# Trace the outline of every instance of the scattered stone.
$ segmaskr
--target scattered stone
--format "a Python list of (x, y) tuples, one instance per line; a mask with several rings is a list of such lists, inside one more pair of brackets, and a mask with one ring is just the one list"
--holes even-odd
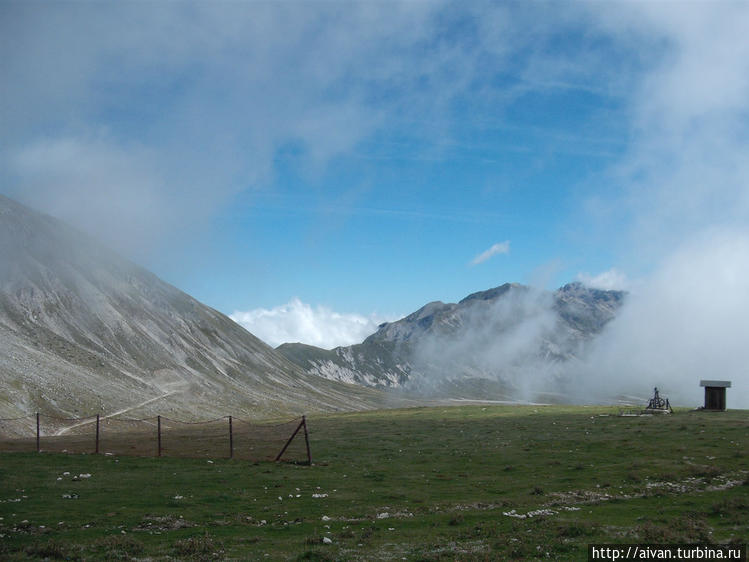
[(165, 516), (145, 516), (140, 524), (130, 529), (133, 531), (145, 531), (154, 534), (158, 534), (159, 532), (170, 531), (178, 529), (193, 527), (195, 524), (183, 518), (177, 518), (171, 515), (167, 515)]
[(550, 509), (541, 509), (530, 511), (525, 514), (517, 513), (515, 509), (508, 512), (503, 512), (503, 515), (507, 516), (521, 519), (532, 518), (537, 516), (548, 515), (554, 515), (559, 513), (555, 511)]

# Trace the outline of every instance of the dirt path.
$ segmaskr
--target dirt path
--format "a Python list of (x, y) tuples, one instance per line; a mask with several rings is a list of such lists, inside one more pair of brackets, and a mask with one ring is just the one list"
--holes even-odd
[[(161, 395), (144, 401), (140, 403), (114, 412), (99, 418), (101, 420), (117, 416), (159, 400), (163, 399), (176, 393), (176, 390), (172, 390)], [(74, 428), (89, 424), (94, 423), (94, 420), (87, 420), (60, 429), (53, 435), (58, 436), (64, 435)]]

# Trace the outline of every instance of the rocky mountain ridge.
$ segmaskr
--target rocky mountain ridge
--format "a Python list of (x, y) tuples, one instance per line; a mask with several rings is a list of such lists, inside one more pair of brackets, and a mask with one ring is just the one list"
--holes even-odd
[(543, 291), (515, 283), (508, 283), (469, 295), (457, 303), (431, 302), (401, 320), (383, 324), (360, 344), (326, 350), (300, 344), (282, 344), (277, 350), (307, 371), (331, 379), (385, 388), (419, 389), (440, 387), (439, 395), (462, 395), (461, 382), (480, 380), (478, 395), (486, 393), (488, 381), (495, 390), (494, 395), (501, 398), (511, 396), (524, 370), (531, 369), (553, 372), (578, 359), (587, 343), (593, 339), (616, 314), (625, 296), (624, 292), (593, 289), (578, 283), (568, 284), (553, 292)]

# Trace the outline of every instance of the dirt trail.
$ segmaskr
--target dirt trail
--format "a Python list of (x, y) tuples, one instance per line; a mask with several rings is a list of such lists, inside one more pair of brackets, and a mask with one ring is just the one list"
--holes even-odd
[[(175, 394), (178, 390), (172, 390), (161, 395), (144, 401), (138, 404), (124, 408), (104, 416), (100, 416), (100, 420), (101, 420), (117, 416), (159, 400)], [(81, 426), (94, 423), (94, 420), (86, 420), (60, 429), (54, 433), (55, 436), (61, 436), (73, 429)]]

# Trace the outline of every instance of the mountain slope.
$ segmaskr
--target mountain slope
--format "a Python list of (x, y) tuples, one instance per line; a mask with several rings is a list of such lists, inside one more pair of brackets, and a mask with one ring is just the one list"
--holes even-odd
[(0, 194), (0, 418), (40, 411), (69, 416), (125, 410), (130, 416), (157, 413), (191, 418), (231, 414), (255, 417), (296, 414), (314, 410), (358, 409), (377, 406), (383, 398), (378, 392), (328, 381), (307, 373), (222, 314), (206, 306), (54, 218), (37, 213)]
[(385, 324), (360, 344), (327, 351), (299, 344), (284, 344), (276, 349), (307, 371), (332, 379), (373, 386), (415, 389), (456, 397), (487, 397), (510, 398), (517, 395), (530, 371), (552, 377), (560, 372), (562, 366), (571, 364), (580, 356), (587, 342), (594, 338), (615, 315), (625, 298), (622, 292), (596, 290), (574, 282), (553, 292), (536, 290), (519, 284), (508, 284), (469, 295), (458, 303), (432, 302), (399, 321)]

